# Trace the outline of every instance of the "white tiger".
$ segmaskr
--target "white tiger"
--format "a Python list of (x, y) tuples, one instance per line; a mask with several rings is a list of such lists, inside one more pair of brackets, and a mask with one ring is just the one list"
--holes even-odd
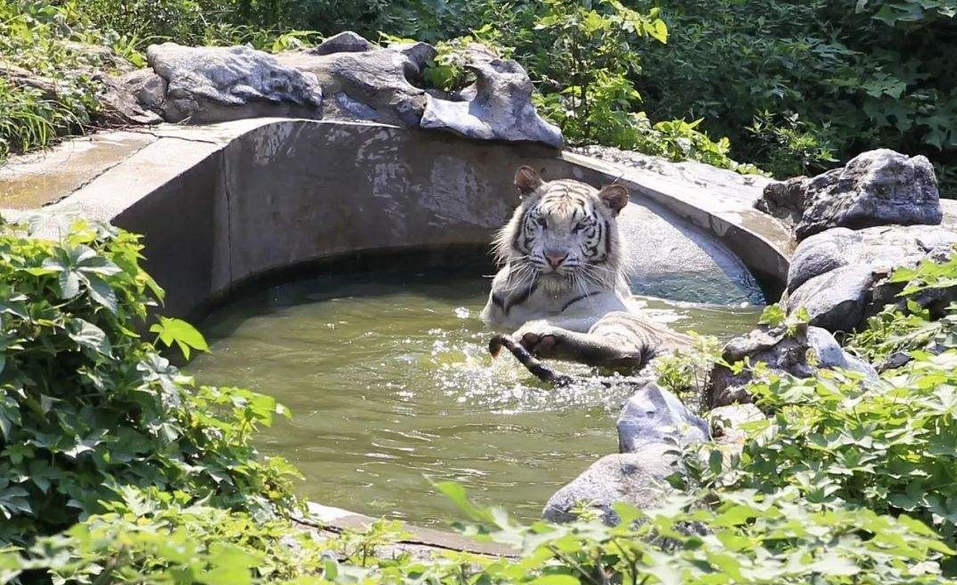
[(515, 182), (521, 197), (521, 204), (497, 236), (494, 246), (501, 269), (494, 278), (489, 298), (480, 318), (489, 325), (516, 331), (512, 336), (497, 336), (489, 346), (494, 355), (504, 344), (537, 375), (542, 376), (523, 349), (538, 357), (580, 362), (589, 365), (636, 371), (659, 353), (687, 345), (689, 339), (648, 318), (632, 299), (623, 265), (623, 247), (619, 236), (617, 217), (629, 200), (627, 188), (617, 184), (605, 186), (600, 190), (573, 180), (543, 181), (534, 169), (523, 165), (516, 171)]

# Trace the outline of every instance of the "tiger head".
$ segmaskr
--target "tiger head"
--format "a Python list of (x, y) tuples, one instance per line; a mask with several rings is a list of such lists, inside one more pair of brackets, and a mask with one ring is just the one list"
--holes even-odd
[(575, 180), (559, 180), (544, 182), (535, 170), (524, 165), (517, 170), (514, 181), (522, 200), (508, 224), (500, 231), (495, 244), (496, 254), (500, 262), (509, 264), (523, 280), (536, 280), (555, 290), (570, 286), (581, 287), (588, 283), (603, 285), (615, 283), (621, 271), (621, 243), (618, 232), (617, 217), (629, 200), (628, 190), (620, 184), (608, 185), (599, 190)]

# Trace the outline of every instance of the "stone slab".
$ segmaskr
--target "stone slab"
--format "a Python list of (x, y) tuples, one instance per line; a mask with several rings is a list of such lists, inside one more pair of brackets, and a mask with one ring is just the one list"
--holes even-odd
[(10, 158), (0, 169), (0, 209), (22, 210), (40, 207), (57, 201), (67, 196), (156, 140), (155, 136), (146, 133), (125, 131), (110, 131), (73, 139), (37, 152)]
[[(518, 552), (511, 548), (497, 543), (479, 541), (456, 533), (404, 524), (403, 528), (409, 533), (409, 537), (395, 544), (417, 547), (420, 554), (424, 552), (459, 551), (496, 557), (518, 557)], [(310, 527), (334, 532), (366, 530), (379, 519), (339, 508), (308, 502), (309, 516), (299, 520), (300, 523)]]

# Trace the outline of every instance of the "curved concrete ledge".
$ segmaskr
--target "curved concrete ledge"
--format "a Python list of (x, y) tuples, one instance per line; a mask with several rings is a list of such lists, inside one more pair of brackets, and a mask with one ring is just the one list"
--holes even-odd
[[(771, 289), (782, 288), (788, 266), (789, 234), (782, 226), (752, 209), (753, 196), (710, 198), (705, 186), (699, 191), (663, 178), (533, 144), (489, 143), (383, 125), (283, 119), (251, 119), (206, 126), (160, 126), (137, 134), (123, 156), (106, 134), (94, 139), (114, 145), (111, 155), (77, 170), (77, 176), (57, 181), (55, 186), (24, 186), (17, 182), (26, 169), (70, 164), (62, 148), (41, 157), (12, 164), (12, 179), (0, 173), (0, 204), (8, 210), (35, 211), (40, 202), (50, 202), (43, 211), (104, 220), (144, 235), (148, 269), (168, 292), (166, 313), (182, 315), (226, 296), (243, 283), (272, 272), (353, 253), (487, 245), (494, 230), (502, 225), (517, 203), (511, 171), (520, 163), (536, 165), (547, 179), (574, 177), (596, 185), (620, 180), (633, 189), (633, 211), (622, 221), (641, 243), (642, 221), (662, 219), (684, 235), (700, 232), (718, 244), (702, 244), (718, 270), (741, 261)], [(659, 248), (646, 255), (667, 263)]]
[[(609, 177), (616, 178), (631, 189), (632, 193), (658, 204), (716, 237), (733, 252), (761, 279), (763, 284), (775, 292), (775, 299), (783, 290), (779, 284), (786, 281), (790, 258), (794, 248), (794, 241), (789, 229), (777, 219), (753, 208), (761, 188), (748, 190), (710, 189), (707, 183), (703, 183), (692, 177), (683, 180), (647, 169), (626, 167), (579, 154), (565, 152), (561, 157), (568, 163), (599, 174), (605, 181)], [(683, 165), (701, 165), (697, 163), (678, 163), (676, 167)], [(734, 173), (711, 168), (711, 172)]]

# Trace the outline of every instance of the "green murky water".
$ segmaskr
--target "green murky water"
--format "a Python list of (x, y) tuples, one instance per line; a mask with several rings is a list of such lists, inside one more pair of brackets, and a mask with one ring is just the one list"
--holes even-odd
[[(307, 499), (372, 515), (385, 515), (427, 525), (442, 525), (457, 517), (454, 508), (432, 489), (429, 479), (460, 481), (478, 503), (500, 505), (519, 519), (536, 519), (547, 498), (596, 459), (618, 449), (614, 421), (628, 391), (598, 386), (557, 390), (542, 388), (508, 356), (492, 361), (485, 350), (489, 333), (477, 318), (487, 296), (488, 279), (467, 275), (431, 272), (402, 278), (376, 276), (326, 277), (273, 287), (237, 301), (212, 315), (201, 326), (212, 345), (212, 354), (199, 357), (187, 370), (201, 382), (242, 386), (273, 395), (294, 412), (292, 421), (280, 420), (259, 441), (266, 453), (281, 454), (296, 464), (306, 477), (299, 491)], [(695, 308), (648, 299), (648, 308), (679, 330), (692, 330), (727, 338), (750, 329), (758, 318), (758, 308)]]

